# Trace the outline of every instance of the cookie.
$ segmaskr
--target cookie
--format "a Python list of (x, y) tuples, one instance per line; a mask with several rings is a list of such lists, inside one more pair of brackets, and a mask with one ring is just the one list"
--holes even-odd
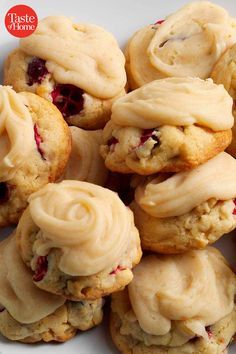
[(211, 79), (203, 80), (196, 78), (167, 78), (149, 83), (119, 99), (113, 104), (111, 120), (107, 124), (103, 131), (103, 142), (100, 151), (109, 170), (122, 173), (136, 173), (142, 175), (148, 175), (160, 172), (177, 172), (195, 167), (203, 163), (225, 149), (231, 142), (232, 135), (231, 131), (234, 121), (232, 113), (232, 99), (222, 85), (215, 85)]
[[(215, 65), (211, 74), (211, 77), (216, 84), (223, 84), (225, 88), (231, 96), (235, 103), (236, 97), (236, 45), (233, 45), (232, 47), (226, 50)], [(233, 137), (231, 145), (226, 149), (232, 156), (236, 157), (236, 123), (232, 129)], [(235, 105), (233, 111), (234, 119), (236, 116)]]
[(182, 255), (169, 256), (151, 255), (143, 258), (140, 264), (135, 268), (133, 280), (125, 290), (112, 295), (110, 328), (113, 341), (121, 352), (127, 354), (183, 354), (223, 353), (230, 342), (236, 330), (236, 307), (234, 303), (234, 298), (236, 290), (236, 280), (234, 274), (219, 251), (210, 247), (204, 250), (190, 251)]
[(231, 18), (225, 9), (207, 1), (201, 1), (188, 4), (162, 21), (158, 21), (156, 24), (146, 26), (135, 33), (129, 41), (126, 50), (126, 66), (128, 78), (128, 82), (131, 89), (135, 89), (142, 86), (151, 81), (168, 77), (198, 77), (204, 79), (209, 77), (214, 65), (222, 53), (236, 41), (236, 31), (235, 20)]
[(31, 93), (17, 93), (9, 87), (0, 86), (0, 143), (1, 147), (0, 156), (0, 227), (19, 222), (19, 218), (23, 211), (27, 206), (27, 200), (30, 194), (35, 192), (45, 185), (49, 182), (53, 182), (61, 176), (67, 163), (71, 148), (71, 137), (69, 129), (61, 114), (55, 106), (41, 97)]
[(38, 192), (32, 195), (29, 200), (29, 207), (22, 216), (16, 231), (20, 252), (24, 261), (34, 272), (33, 279), (35, 284), (40, 288), (65, 297), (72, 300), (81, 300), (85, 299), (92, 300), (119, 290), (128, 284), (132, 279), (132, 268), (140, 261), (141, 255), (140, 241), (138, 232), (134, 225), (132, 211), (124, 205), (116, 193), (102, 187), (85, 182), (73, 181), (64, 181), (58, 184), (49, 184)]
[(53, 341), (63, 342), (68, 340), (75, 335), (78, 329), (84, 331), (100, 323), (102, 319), (102, 299), (91, 301), (70, 302), (61, 297), (45, 292), (34, 285), (32, 281), (31, 273), (22, 260), (17, 249), (14, 234), (0, 244), (0, 281), (1, 287), (0, 302), (1, 306), (0, 313), (0, 333), (4, 336), (11, 340), (32, 343), (42, 341), (48, 342)]
[(55, 104), (69, 124), (88, 129), (98, 129), (103, 127), (110, 117), (112, 103), (116, 98), (125, 94), (126, 77), (125, 68), (125, 58), (112, 34), (98, 26), (90, 24), (74, 24), (70, 19), (63, 16), (50, 16), (40, 21), (36, 30), (32, 35), (20, 40), (20, 46), (7, 57), (4, 67), (4, 83), (13, 86), (16, 91), (29, 91), (37, 94), (47, 99)]
[(92, 131), (88, 131), (81, 129), (77, 127), (70, 127), (72, 138), (72, 149), (70, 157), (62, 179), (83, 181), (101, 185), (103, 186), (106, 182), (108, 174), (108, 170), (105, 166), (104, 161), (99, 153), (99, 148), (102, 141), (102, 130)]
[(236, 172), (236, 163), (235, 159), (223, 151), (222, 153), (195, 169), (188, 171), (178, 173), (171, 176), (165, 175), (161, 175), (156, 178), (151, 177), (137, 187), (135, 191), (135, 201), (131, 204), (131, 208), (134, 212), (135, 222), (139, 230), (143, 248), (149, 250), (162, 253), (178, 253), (186, 251), (190, 249), (201, 249), (214, 242), (226, 233), (230, 232), (236, 228), (236, 209), (235, 205), (236, 191), (236, 184), (234, 176)]

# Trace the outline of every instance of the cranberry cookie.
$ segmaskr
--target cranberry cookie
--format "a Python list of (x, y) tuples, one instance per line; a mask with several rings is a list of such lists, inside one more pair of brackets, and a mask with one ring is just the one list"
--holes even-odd
[(69, 124), (88, 129), (100, 129), (109, 120), (112, 102), (118, 97), (125, 93), (126, 78), (125, 67), (125, 58), (112, 34), (100, 27), (90, 24), (75, 24), (68, 18), (61, 16), (50, 16), (40, 21), (36, 30), (32, 35), (20, 40), (20, 47), (10, 54), (5, 63), (4, 74), (4, 83), (13, 86), (16, 91), (29, 91), (37, 94), (47, 99), (55, 104)]
[(134, 89), (154, 80), (169, 77), (198, 77), (204, 79), (209, 77), (214, 65), (222, 53), (229, 47), (236, 42), (236, 27), (235, 20), (229, 17), (225, 9), (207, 1), (195, 1), (185, 6), (173, 14), (169, 16), (163, 21), (159, 21), (153, 25), (149, 25), (135, 33), (129, 41), (126, 50), (126, 66), (128, 77), (129, 86)]
[(124, 205), (116, 193), (102, 187), (85, 182), (73, 181), (64, 181), (58, 184), (49, 184), (36, 193), (30, 196), (29, 207), (24, 213), (18, 225), (16, 233), (21, 254), (24, 261), (34, 272), (33, 278), (34, 282), (38, 287), (53, 293), (62, 295), (71, 300), (95, 299), (121, 289), (132, 280), (132, 267), (140, 261), (141, 255), (140, 241), (138, 232), (134, 225), (132, 211)]
[(181, 172), (171, 176), (161, 175), (156, 178), (153, 177), (148, 181), (138, 186), (135, 192), (135, 201), (131, 205), (135, 218), (135, 223), (139, 230), (143, 248), (162, 253), (177, 253), (196, 248), (203, 248), (219, 239), (222, 235), (236, 229), (236, 210), (235, 206), (236, 190), (236, 162), (234, 158), (223, 151), (222, 153), (195, 169), (189, 171)]
[(0, 86), (0, 144), (1, 148), (0, 153), (0, 226), (4, 226), (12, 223), (17, 223), (22, 212), (27, 206), (27, 200), (30, 194), (36, 191), (48, 183), (54, 181), (61, 176), (68, 160), (71, 148), (71, 138), (69, 129), (58, 110), (54, 105), (42, 98), (31, 93), (17, 93), (7, 86)]
[(210, 247), (203, 250), (189, 251), (182, 255), (163, 256), (151, 255), (143, 258), (141, 262), (134, 270), (134, 278), (126, 290), (112, 295), (112, 308), (110, 325), (112, 338), (118, 349), (125, 354), (184, 354), (223, 353), (229, 344), (236, 331), (236, 310), (234, 299), (236, 292), (236, 278), (226, 261), (217, 249)]
[(123, 173), (137, 173), (141, 175), (149, 175), (160, 171), (169, 172), (176, 172), (195, 167), (211, 158), (223, 150), (230, 144), (232, 135), (231, 131), (234, 121), (232, 113), (232, 99), (223, 86), (214, 84), (211, 79), (203, 80), (196, 78), (168, 78), (161, 80), (157, 80), (143, 86), (119, 99), (113, 104), (111, 120), (106, 125), (103, 132), (103, 144), (100, 150), (106, 165), (110, 170)]
[(104, 185), (107, 179), (108, 174), (108, 170), (105, 166), (104, 161), (99, 153), (99, 148), (102, 141), (102, 130), (91, 131), (87, 131), (76, 127), (70, 127), (72, 138), (72, 149), (70, 157), (64, 174), (63, 179), (72, 180), (77, 180), (84, 181), (100, 185)]
[(67, 301), (61, 297), (45, 292), (37, 287), (33, 284), (31, 275), (29, 270), (21, 259), (16, 246), (15, 237), (11, 237), (0, 243), (0, 283), (1, 287), (0, 300), (0, 333), (9, 339), (29, 343), (43, 341), (47, 342), (52, 341), (64, 342), (74, 336), (78, 329), (84, 331), (100, 323), (102, 319), (102, 300), (73, 302)]

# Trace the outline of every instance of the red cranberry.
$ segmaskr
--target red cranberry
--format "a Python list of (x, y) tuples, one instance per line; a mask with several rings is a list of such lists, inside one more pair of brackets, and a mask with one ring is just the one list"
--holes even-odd
[(9, 200), (10, 196), (10, 190), (9, 185), (5, 182), (0, 182), (0, 204), (6, 203)]
[(48, 73), (49, 73), (46, 67), (46, 61), (37, 57), (34, 57), (30, 63), (29, 62), (27, 70), (28, 80), (28, 85), (31, 86), (35, 83), (36, 83), (40, 84)]
[(40, 146), (43, 141), (43, 140), (40, 135), (38, 131), (38, 127), (35, 123), (34, 128), (34, 136), (37, 147), (37, 149), (41, 156), (43, 160), (46, 160), (44, 156), (44, 153), (41, 147), (42, 146)]
[(69, 84), (57, 84), (51, 94), (53, 102), (60, 111), (62, 114), (64, 118), (65, 118), (78, 114), (83, 110), (84, 102), (83, 94), (83, 90), (73, 85)]
[(118, 267), (108, 274), (113, 275), (115, 275), (119, 273), (119, 272), (124, 270), (127, 268), (124, 268), (119, 265), (118, 266)]
[(42, 280), (45, 276), (47, 272), (48, 268), (48, 264), (47, 257), (45, 256), (39, 256), (37, 260), (35, 273), (33, 277), (33, 281), (37, 282)]
[(145, 129), (147, 130), (143, 130), (143, 133), (141, 137), (140, 138), (140, 142), (138, 146), (139, 147), (143, 145), (144, 145), (145, 142), (150, 138), (151, 138), (155, 141), (156, 141), (155, 145), (153, 146), (159, 145), (160, 143), (160, 142), (158, 138), (154, 133), (156, 130), (154, 129)]
[(107, 144), (110, 148), (110, 152), (114, 152), (115, 146), (118, 142), (119, 143), (118, 139), (114, 137), (113, 137), (109, 139), (107, 143)]
[(155, 22), (155, 25), (159, 24), (160, 25), (166, 20), (157, 20), (159, 21)]
[(236, 215), (236, 199), (233, 200), (233, 201), (235, 205), (233, 212), (233, 215)]
[(212, 338), (213, 334), (209, 325), (208, 327), (207, 325), (206, 330), (206, 331), (208, 335), (209, 339)]

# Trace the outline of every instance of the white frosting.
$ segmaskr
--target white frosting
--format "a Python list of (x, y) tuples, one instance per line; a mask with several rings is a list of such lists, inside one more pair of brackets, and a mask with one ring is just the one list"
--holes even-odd
[(209, 247), (204, 250), (198, 250), (186, 252), (182, 255), (160, 256), (146, 256), (134, 270), (134, 276), (133, 280), (128, 287), (131, 304), (140, 326), (146, 333), (159, 336), (167, 334), (172, 329), (172, 321), (178, 321), (175, 326), (181, 326), (187, 328), (191, 338), (196, 335), (208, 338), (204, 327), (214, 324), (232, 311), (234, 306), (234, 298), (236, 291), (236, 281), (235, 276), (218, 250)]
[(88, 131), (75, 127), (69, 127), (72, 135), (72, 150), (66, 169), (63, 179), (78, 180), (93, 183), (100, 185), (104, 185), (107, 178), (107, 174), (108, 172), (106, 168), (103, 160), (99, 153), (99, 147), (102, 142), (102, 130), (92, 131)]
[(234, 121), (232, 113), (232, 99), (222, 85), (215, 85), (211, 79), (206, 80), (202, 80), (198, 78), (167, 78), (169, 79), (156, 80), (131, 92), (115, 101), (112, 108), (112, 115), (111, 120), (116, 124), (123, 126), (131, 126), (145, 129), (154, 128), (164, 125), (185, 126), (195, 124), (210, 128), (215, 131), (230, 129), (233, 125)]
[(130, 62), (129, 67), (137, 87), (141, 86), (153, 80), (165, 77), (198, 77), (204, 79), (210, 76), (213, 66), (219, 58), (222, 53), (236, 41), (236, 25), (235, 20), (231, 18), (225, 9), (207, 1), (196, 1), (188, 4), (171, 15), (167, 17), (161, 25), (155, 26), (149, 26), (137, 32), (133, 37), (128, 45), (127, 51)]
[(18, 94), (8, 86), (0, 86), (0, 182), (9, 180), (14, 177), (15, 173), (22, 165), (25, 162), (29, 155), (35, 147), (34, 135), (32, 118), (29, 111), (26, 106), (25, 102), (20, 94)]
[(34, 222), (40, 229), (39, 236), (34, 245), (34, 251), (39, 255), (46, 255), (51, 248), (58, 248), (62, 250), (62, 254), (58, 266), (60, 270), (67, 274), (74, 276), (86, 276), (95, 274), (107, 268), (114, 266), (124, 255), (130, 244), (137, 240), (137, 230), (134, 225), (132, 212), (122, 203), (117, 194), (107, 189), (86, 182), (72, 181), (64, 181), (58, 184), (50, 184), (30, 196), (29, 201), (29, 206), (30, 214)]
[(0, 304), (5, 307), (12, 317), (18, 322), (26, 324), (38, 321), (51, 314), (65, 302), (63, 298), (43, 291), (34, 285), (30, 271), (22, 261), (16, 246), (15, 237), (11, 236), (0, 243), (0, 266), (1, 270), (0, 275)]
[(57, 82), (64, 84), (71, 84), (81, 88), (91, 95), (101, 98), (111, 98), (116, 96), (123, 90), (126, 83), (126, 76), (124, 67), (125, 59), (114, 36), (100, 27), (90, 24), (74, 24), (69, 18), (62, 16), (50, 16), (40, 21), (36, 30), (33, 34), (20, 40), (20, 49), (30, 56), (35, 56), (43, 59), (47, 61), (46, 66)]
[(219, 200), (235, 199), (236, 195), (236, 161), (233, 157), (226, 153), (222, 152), (207, 162), (192, 170), (176, 173), (171, 177), (161, 181), (157, 178), (146, 184), (138, 186), (135, 193), (135, 199), (139, 206), (150, 215), (160, 218), (170, 217), (182, 215), (190, 211), (195, 207), (212, 198)]
[(236, 43), (235, 45), (227, 50), (221, 57), (215, 66), (211, 74), (211, 77), (216, 84), (223, 84), (225, 88), (229, 93), (234, 100), (236, 100)]

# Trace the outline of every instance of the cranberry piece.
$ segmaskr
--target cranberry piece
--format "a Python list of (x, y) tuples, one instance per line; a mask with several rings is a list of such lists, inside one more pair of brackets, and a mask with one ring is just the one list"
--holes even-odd
[(117, 139), (114, 137), (113, 137), (109, 139), (107, 143), (108, 146), (115, 145), (119, 142), (118, 139)]
[(155, 22), (155, 25), (159, 24), (160, 25), (166, 20), (157, 20), (159, 21)]
[(2, 204), (8, 201), (10, 196), (10, 190), (8, 184), (5, 182), (0, 182), (0, 204)]
[(107, 144), (110, 148), (110, 152), (114, 152), (115, 146), (119, 141), (114, 137), (113, 137), (109, 139), (107, 143)]
[(156, 144), (153, 146), (159, 145), (160, 143), (160, 142), (157, 136), (153, 134), (155, 131), (155, 129), (146, 129), (145, 131), (144, 129), (142, 136), (140, 138), (140, 142), (138, 147), (142, 146), (149, 138), (151, 138), (156, 141)]
[(29, 62), (27, 70), (28, 80), (28, 85), (31, 86), (35, 83), (36, 83), (40, 84), (48, 73), (49, 73), (46, 67), (46, 61), (37, 57), (34, 57), (30, 63)]
[(213, 334), (209, 325), (207, 328), (206, 326), (206, 331), (208, 335), (209, 339), (212, 338)]
[(34, 136), (37, 147), (37, 149), (41, 156), (43, 160), (46, 160), (44, 156), (44, 153), (41, 147), (42, 146), (40, 146), (43, 141), (43, 140), (40, 135), (38, 131), (38, 128), (36, 124), (34, 126)]
[(39, 256), (37, 260), (35, 273), (33, 277), (33, 281), (37, 282), (42, 280), (45, 276), (47, 272), (48, 268), (48, 264), (47, 257), (45, 256)]
[(53, 88), (55, 89), (51, 92), (52, 100), (53, 102), (60, 111), (62, 114), (64, 118), (65, 118), (78, 114), (83, 110), (84, 102), (83, 94), (83, 90), (73, 85), (69, 84), (58, 84)]
[(124, 268), (119, 265), (118, 266), (118, 267), (108, 274), (113, 275), (115, 275), (121, 271), (125, 270), (127, 268)]
[(233, 200), (233, 201), (235, 205), (234, 209), (233, 210), (233, 215), (236, 215), (236, 199)]

